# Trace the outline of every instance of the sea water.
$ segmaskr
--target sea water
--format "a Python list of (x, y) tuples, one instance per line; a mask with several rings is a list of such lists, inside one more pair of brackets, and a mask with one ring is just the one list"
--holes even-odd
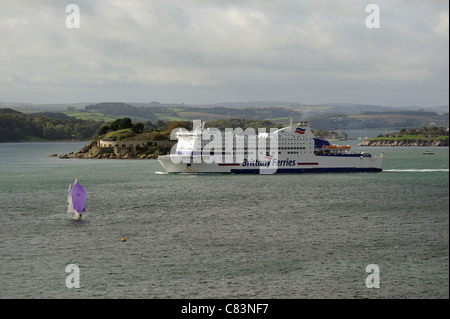
[[(87, 143), (0, 143), (0, 298), (351, 298), (449, 298), (449, 148), (355, 147), (356, 151), (365, 151), (377, 155), (384, 153), (383, 173), (337, 173), (269, 175), (162, 175), (163, 170), (157, 160), (91, 160), (61, 159), (49, 156), (78, 150)], [(76, 177), (87, 192), (87, 209), (81, 221), (72, 220), (67, 211), (67, 190)], [(379, 273), (365, 272), (368, 265), (377, 265)], [(375, 274), (379, 282), (379, 289), (370, 284)], [(72, 273), (69, 265), (77, 265), (79, 272)], [(70, 285), (75, 274), (80, 286)], [(434, 155), (422, 155), (424, 150), (433, 150)]]

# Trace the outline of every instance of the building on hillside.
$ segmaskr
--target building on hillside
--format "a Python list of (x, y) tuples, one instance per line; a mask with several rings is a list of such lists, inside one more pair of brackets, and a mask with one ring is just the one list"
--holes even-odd
[(122, 157), (128, 153), (129, 152), (136, 152), (136, 148), (139, 147), (145, 147), (152, 144), (152, 142), (142, 141), (117, 141), (110, 139), (99, 139), (97, 142), (97, 147), (102, 148), (113, 148), (116, 156)]

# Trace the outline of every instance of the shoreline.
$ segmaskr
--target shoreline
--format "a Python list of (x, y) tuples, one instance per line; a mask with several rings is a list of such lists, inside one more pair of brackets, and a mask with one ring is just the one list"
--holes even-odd
[(378, 147), (376, 146), (395, 147), (449, 147), (449, 139), (443, 140), (413, 140), (403, 139), (399, 140), (385, 139), (382, 140), (367, 140), (360, 143), (356, 145), (361, 146), (371, 146)]

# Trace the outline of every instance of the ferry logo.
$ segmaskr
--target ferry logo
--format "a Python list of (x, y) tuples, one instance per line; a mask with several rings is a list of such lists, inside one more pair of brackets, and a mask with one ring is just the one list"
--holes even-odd
[(265, 156), (265, 159), (272, 160), (273, 157), (268, 154)]
[(297, 127), (295, 131), (295, 133), (302, 134), (304, 134), (306, 130), (307, 129), (305, 129), (298, 127)]

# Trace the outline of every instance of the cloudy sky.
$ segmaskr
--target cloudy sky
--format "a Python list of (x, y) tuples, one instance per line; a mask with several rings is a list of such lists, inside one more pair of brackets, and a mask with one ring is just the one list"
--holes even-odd
[[(239, 0), (70, 0), (2, 0), (0, 14), (0, 102), (53, 103), (102, 102), (106, 101), (205, 104), (219, 102), (254, 101), (288, 101), (311, 104), (326, 103), (356, 103), (392, 106), (426, 106), (449, 105), (449, 5), (447, 0)], [(366, 18), (372, 14), (365, 9), (371, 3), (377, 4), (380, 10), (380, 28), (366, 28)], [(80, 28), (68, 28), (65, 21), (74, 22), (66, 8), (72, 2), (80, 9)]]

